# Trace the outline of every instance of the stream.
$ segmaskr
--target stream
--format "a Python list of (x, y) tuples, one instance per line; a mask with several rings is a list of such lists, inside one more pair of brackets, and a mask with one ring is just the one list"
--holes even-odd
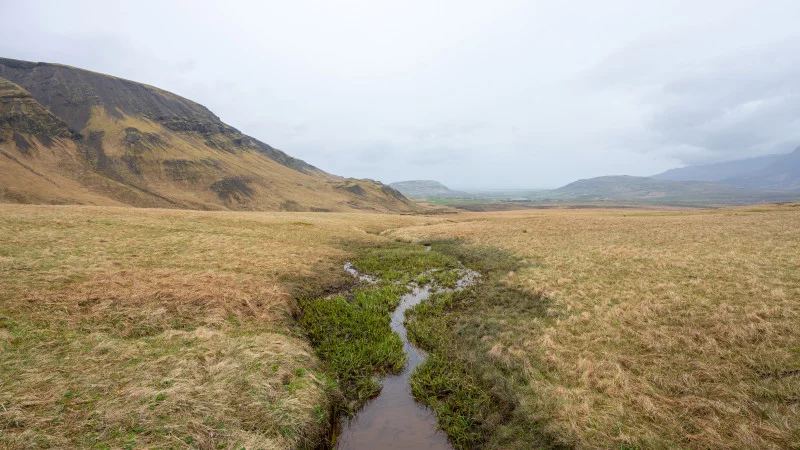
[[(358, 413), (356, 417), (343, 424), (336, 448), (341, 450), (404, 449), (452, 449), (445, 434), (437, 429), (437, 418), (432, 410), (414, 400), (410, 390), (409, 379), (415, 368), (424, 362), (427, 356), (423, 351), (417, 348), (409, 341), (404, 323), (405, 311), (427, 299), (436, 288), (415, 286), (411, 292), (403, 296), (400, 303), (391, 316), (391, 329), (401, 337), (405, 352), (408, 356), (407, 363), (399, 374), (387, 376), (381, 379), (383, 387), (381, 393), (375, 398), (369, 401)], [(457, 290), (475, 283), (478, 277), (478, 273), (465, 268), (457, 284)], [(374, 279), (357, 271), (349, 262), (344, 269), (362, 281), (374, 283)]]

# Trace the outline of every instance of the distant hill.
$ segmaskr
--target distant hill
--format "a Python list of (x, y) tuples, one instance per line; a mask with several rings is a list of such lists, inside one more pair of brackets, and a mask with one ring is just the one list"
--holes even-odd
[(389, 185), (409, 197), (422, 198), (453, 198), (470, 197), (471, 195), (465, 192), (455, 191), (450, 189), (437, 181), (429, 180), (413, 180), (391, 183)]
[(556, 198), (583, 201), (631, 201), (683, 205), (731, 205), (800, 200), (800, 192), (765, 191), (732, 186), (716, 183), (693, 181), (660, 180), (646, 177), (622, 176), (604, 176), (595, 178), (579, 180), (550, 192)]
[(800, 190), (800, 146), (791, 153), (768, 155), (759, 157), (705, 165), (689, 166), (670, 170), (653, 176), (652, 178), (664, 180), (687, 181), (708, 181), (755, 189), (780, 190)]
[(762, 189), (795, 190), (800, 190), (800, 146), (792, 152), (786, 155), (780, 155), (781, 157), (767, 165), (753, 171), (728, 178), (721, 181), (723, 183), (750, 188)]
[(22, 203), (61, 203), (205, 209), (314, 211), (410, 211), (420, 208), (393, 188), (371, 180), (348, 179), (330, 174), (253, 138), (224, 123), (208, 109), (190, 100), (151, 86), (63, 65), (20, 61), (0, 58), (0, 201)]
[(651, 177), (655, 179), (681, 181), (697, 181), (718, 182), (725, 179), (743, 175), (749, 173), (762, 169), (774, 162), (785, 156), (781, 154), (774, 154), (757, 157), (718, 163), (702, 165), (693, 165), (669, 170)]

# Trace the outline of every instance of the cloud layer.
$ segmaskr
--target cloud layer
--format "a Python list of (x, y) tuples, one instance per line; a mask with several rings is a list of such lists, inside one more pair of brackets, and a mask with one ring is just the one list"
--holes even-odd
[(677, 165), (712, 162), (790, 150), (800, 144), (799, 110), (800, 34), (795, 31), (800, 4), (780, 1), (640, 2), (498, 2), (374, 2), (365, 0), (338, 2), (106, 2), (5, 2), (3, 11), (14, 20), (0, 29), (0, 56), (69, 64), (159, 86), (205, 104), (230, 125), (333, 173), (383, 180), (436, 179), (457, 188), (553, 187), (580, 178), (610, 174), (648, 175)]

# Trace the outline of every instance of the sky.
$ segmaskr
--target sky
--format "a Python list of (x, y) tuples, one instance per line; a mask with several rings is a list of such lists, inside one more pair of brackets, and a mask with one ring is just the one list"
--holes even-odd
[(222, 1), (74, 1), (0, 0), (4, 18), (0, 33), (0, 57), (67, 64), (157, 86), (203, 104), (231, 126), (322, 169), (340, 175), (391, 182), (413, 179), (433, 179), (457, 189), (553, 188), (581, 178), (620, 174), (648, 176), (670, 168), (791, 151), (800, 144), (800, 1), (478, 1)]

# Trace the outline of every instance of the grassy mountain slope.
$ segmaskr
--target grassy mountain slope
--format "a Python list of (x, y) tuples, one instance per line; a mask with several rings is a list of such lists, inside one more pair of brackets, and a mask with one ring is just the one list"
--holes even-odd
[(391, 183), (390, 186), (396, 189), (405, 195), (418, 198), (436, 198), (469, 197), (470, 194), (463, 192), (451, 190), (446, 186), (434, 180), (413, 180)]
[(800, 198), (798, 193), (755, 190), (715, 183), (692, 181), (657, 180), (645, 177), (623, 176), (605, 176), (595, 178), (579, 180), (551, 192), (563, 197), (583, 201), (642, 201), (677, 204), (721, 204), (730, 205), (766, 202), (791, 201)]
[(396, 190), (372, 180), (347, 179), (330, 174), (242, 133), (226, 124), (202, 105), (151, 86), (62, 65), (0, 59), (0, 201), (24, 203), (68, 203), (206, 209), (318, 211), (406, 211), (418, 208)]

